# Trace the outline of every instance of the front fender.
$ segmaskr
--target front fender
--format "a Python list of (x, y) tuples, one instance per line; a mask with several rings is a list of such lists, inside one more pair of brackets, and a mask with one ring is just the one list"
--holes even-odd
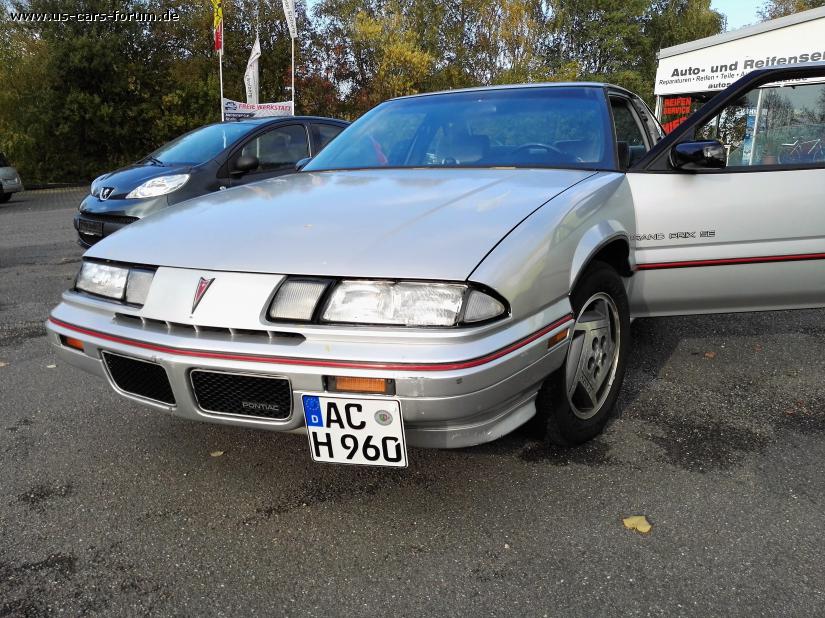
[[(602, 221), (587, 229), (581, 237), (573, 255), (570, 272), (569, 289), (573, 289), (583, 271), (597, 253), (610, 243), (616, 240), (623, 240), (630, 248), (630, 235), (622, 223), (614, 219)], [(629, 258), (631, 270), (634, 268), (633, 257), (629, 252)]]

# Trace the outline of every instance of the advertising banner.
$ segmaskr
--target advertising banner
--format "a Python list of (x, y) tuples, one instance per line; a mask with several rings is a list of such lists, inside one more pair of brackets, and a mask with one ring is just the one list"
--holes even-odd
[(283, 9), (291, 38), (297, 38), (297, 30), (295, 8), (295, 4), (294, 0), (282, 0)]
[(261, 53), (259, 38), (256, 37), (244, 76), (247, 104), (258, 104), (259, 82), (259, 60)]
[(223, 98), (224, 119), (229, 120), (277, 116), (289, 116), (293, 115), (292, 101), (268, 103), (246, 103)]
[(223, 51), (223, 25), (222, 0), (211, 0), (213, 7), (213, 19), (214, 41), (214, 47), (215, 51)]
[(660, 58), (656, 75), (655, 94), (660, 96), (722, 90), (747, 73), (756, 69), (825, 60), (825, 19), (815, 19), (770, 31), (764, 32), (680, 53), (678, 47), (670, 49), (668, 56)]

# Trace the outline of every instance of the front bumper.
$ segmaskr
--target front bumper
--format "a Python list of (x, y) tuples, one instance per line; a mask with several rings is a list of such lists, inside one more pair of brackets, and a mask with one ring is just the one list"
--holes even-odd
[[(168, 196), (164, 195), (152, 198), (136, 199), (117, 199), (113, 198), (104, 201), (92, 195), (87, 195), (80, 204), (79, 211), (74, 218), (74, 227), (78, 234), (80, 245), (88, 247), (124, 227), (168, 205)], [(85, 226), (80, 224), (86, 222)]]
[[(111, 386), (122, 395), (165, 412), (189, 419), (279, 431), (304, 430), (304, 421), (301, 396), (306, 393), (322, 393), (325, 389), (325, 376), (358, 376), (394, 379), (397, 395), (388, 398), (400, 400), (407, 441), (412, 446), (455, 448), (490, 442), (512, 431), (535, 415), (535, 398), (543, 380), (563, 364), (567, 347), (566, 337), (550, 346), (547, 342), (573, 325), (567, 298), (560, 300), (529, 320), (485, 332), (468, 333), (466, 342), (451, 332), (443, 342), (422, 346), (420, 341), (405, 345), (390, 337), (342, 343), (341, 333), (331, 331), (328, 341), (313, 335), (298, 343), (293, 338), (267, 338), (262, 341), (241, 333), (225, 336), (213, 333), (180, 332), (174, 325), (165, 330), (125, 323), (104, 307), (109, 304), (67, 293), (47, 323), (48, 337), (62, 360), (108, 380)], [(193, 368), (286, 377), (292, 386), (292, 414), (282, 421), (211, 413), (198, 408), (189, 377)], [(160, 364), (169, 377), (176, 404), (168, 405), (139, 398), (120, 391), (111, 380), (100, 355), (104, 350)], [(79, 339), (85, 344), (82, 352), (64, 345), (61, 336)], [(337, 358), (332, 351), (344, 348), (350, 360)]]

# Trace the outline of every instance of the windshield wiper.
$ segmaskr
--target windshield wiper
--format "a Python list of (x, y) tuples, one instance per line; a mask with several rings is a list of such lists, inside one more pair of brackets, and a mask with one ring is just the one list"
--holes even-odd
[(144, 158), (142, 162), (149, 162), (153, 164), (154, 165), (163, 165), (162, 161), (152, 156), (148, 156)]

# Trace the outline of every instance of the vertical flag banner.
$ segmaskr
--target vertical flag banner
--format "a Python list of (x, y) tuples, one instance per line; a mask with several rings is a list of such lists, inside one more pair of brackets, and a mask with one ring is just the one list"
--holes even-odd
[(291, 93), (292, 113), (295, 114), (295, 40), (297, 36), (297, 30), (295, 8), (295, 0), (282, 0), (282, 5), (290, 34), (291, 42)]
[(217, 51), (223, 51), (223, 21), (222, 4), (221, 0), (211, 0), (213, 7), (213, 19), (214, 41), (214, 49)]
[(244, 80), (246, 92), (246, 99), (248, 104), (256, 104), (260, 101), (258, 100), (259, 90), (259, 60), (261, 53), (259, 38), (257, 34), (246, 69), (244, 76)]
[(218, 51), (219, 65), (219, 78), (220, 90), (221, 112), (221, 121), (225, 120), (223, 101), (223, 82), (222, 61), (224, 45), (223, 32), (223, 23), (222, 0), (211, 0), (213, 9), (214, 50)]
[(295, 4), (294, 0), (282, 0), (283, 9), (289, 30), (291, 38), (297, 38), (296, 16), (295, 11)]

